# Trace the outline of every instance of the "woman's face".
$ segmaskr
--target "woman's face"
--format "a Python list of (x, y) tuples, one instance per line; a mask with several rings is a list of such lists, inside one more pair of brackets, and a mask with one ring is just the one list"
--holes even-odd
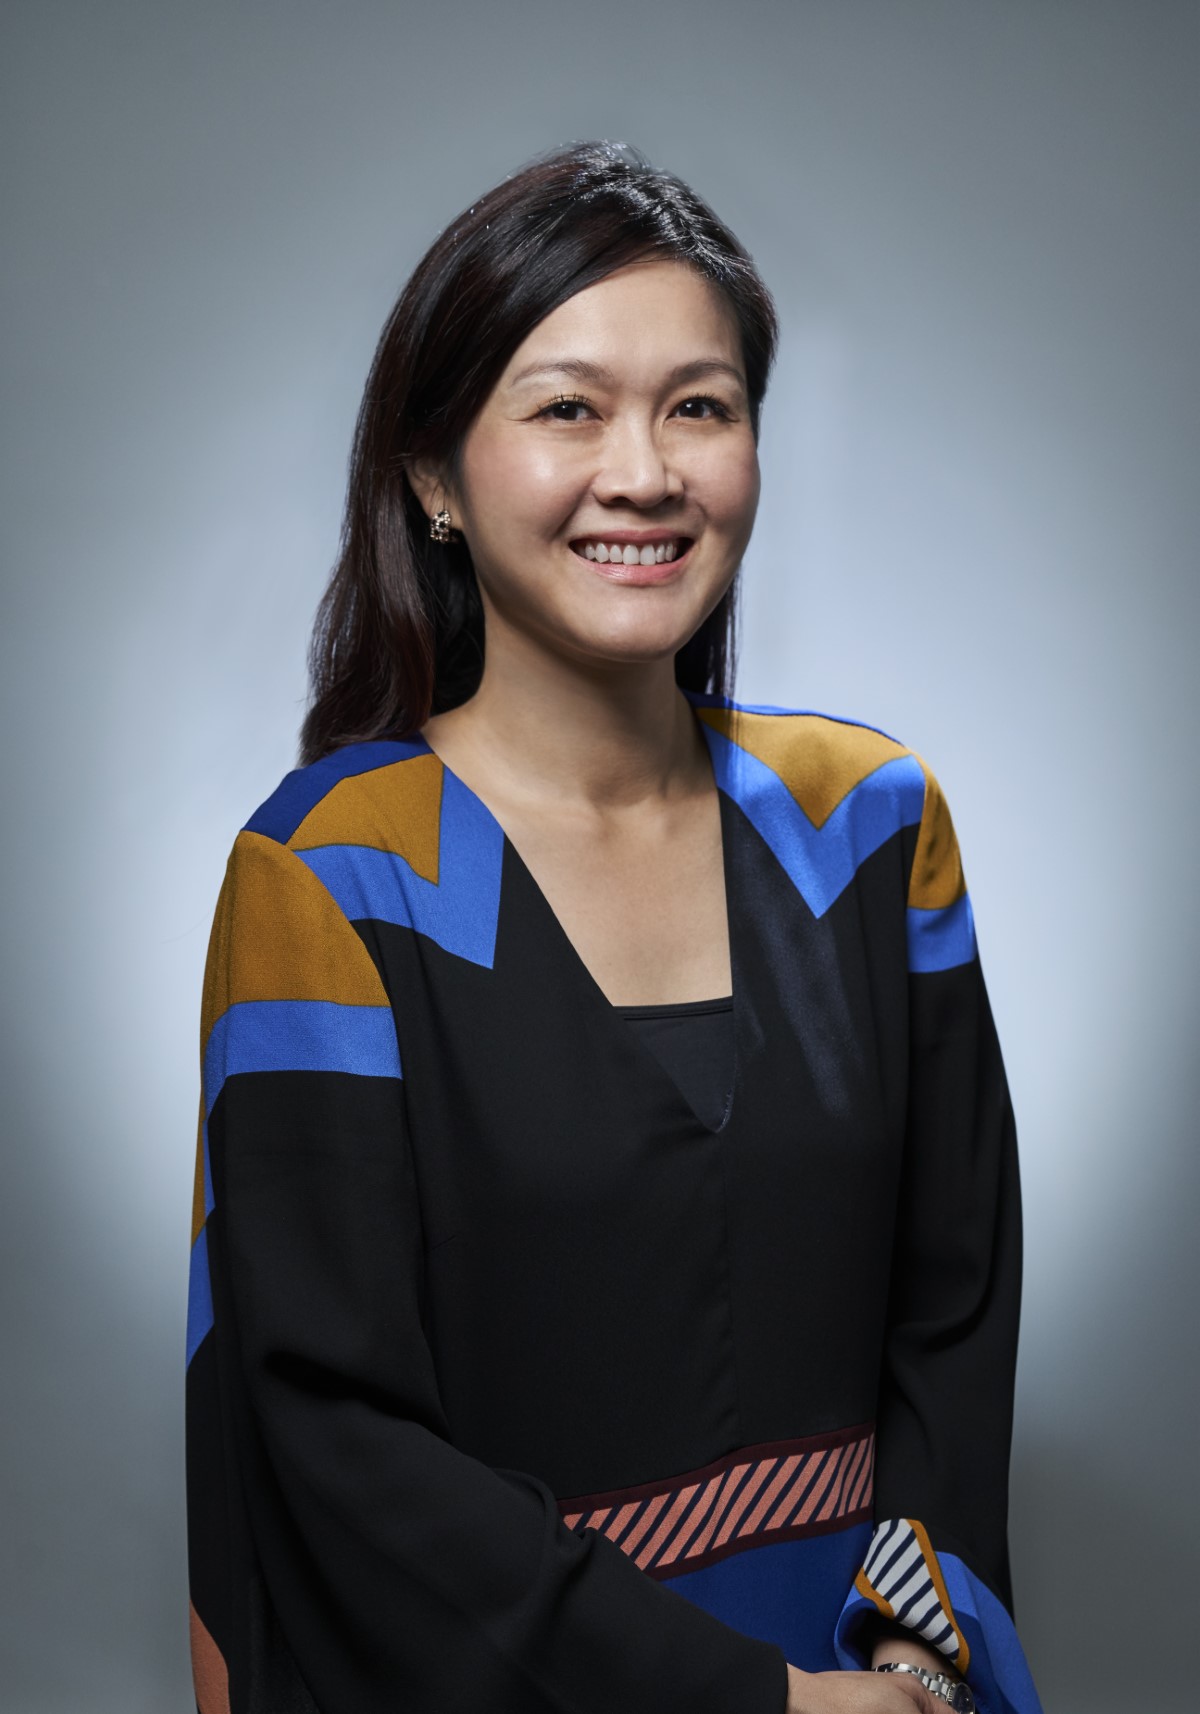
[(702, 277), (682, 264), (657, 261), (630, 265), (577, 294), (547, 316), (518, 348), (469, 431), (447, 502), (471, 552), (487, 612), (489, 655), (509, 629), (576, 661), (630, 663), (671, 656), (697, 630), (731, 583), (751, 534), (759, 490), (759, 473), (737, 325), (724, 297)]

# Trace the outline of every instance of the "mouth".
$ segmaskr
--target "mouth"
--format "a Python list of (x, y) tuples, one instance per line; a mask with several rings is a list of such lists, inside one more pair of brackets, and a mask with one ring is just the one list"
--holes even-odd
[(693, 538), (659, 532), (634, 536), (630, 533), (619, 531), (607, 536), (579, 537), (569, 544), (578, 557), (602, 566), (611, 566), (616, 573), (619, 568), (649, 568), (673, 565), (685, 558), (693, 545)]

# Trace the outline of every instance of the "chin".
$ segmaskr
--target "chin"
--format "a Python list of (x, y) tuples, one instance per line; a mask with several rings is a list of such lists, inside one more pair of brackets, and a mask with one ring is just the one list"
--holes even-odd
[(576, 630), (576, 641), (587, 650), (613, 659), (648, 662), (674, 656), (700, 628), (711, 608), (695, 616), (691, 615), (681, 624), (679, 614), (654, 616), (626, 614), (621, 622), (596, 627), (585, 635)]
[(576, 647), (580, 652), (594, 659), (608, 661), (615, 665), (647, 665), (674, 657), (694, 632), (680, 633), (673, 628), (669, 631), (660, 631), (650, 634), (643, 631), (576, 639)]

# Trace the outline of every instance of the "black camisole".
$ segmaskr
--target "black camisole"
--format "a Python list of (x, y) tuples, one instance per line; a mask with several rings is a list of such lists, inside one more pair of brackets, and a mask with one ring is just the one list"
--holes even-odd
[(614, 1009), (627, 1019), (645, 1045), (655, 1055), (699, 1117), (714, 1130), (722, 1123), (732, 1087), (734, 1063), (733, 996), (663, 1005), (618, 1006)]

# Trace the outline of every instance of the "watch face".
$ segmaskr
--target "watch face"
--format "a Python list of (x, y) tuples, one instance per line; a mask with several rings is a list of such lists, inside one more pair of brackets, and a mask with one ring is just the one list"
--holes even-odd
[(946, 1694), (945, 1699), (956, 1714), (976, 1714), (976, 1704), (972, 1693), (966, 1683), (959, 1683), (952, 1686)]

